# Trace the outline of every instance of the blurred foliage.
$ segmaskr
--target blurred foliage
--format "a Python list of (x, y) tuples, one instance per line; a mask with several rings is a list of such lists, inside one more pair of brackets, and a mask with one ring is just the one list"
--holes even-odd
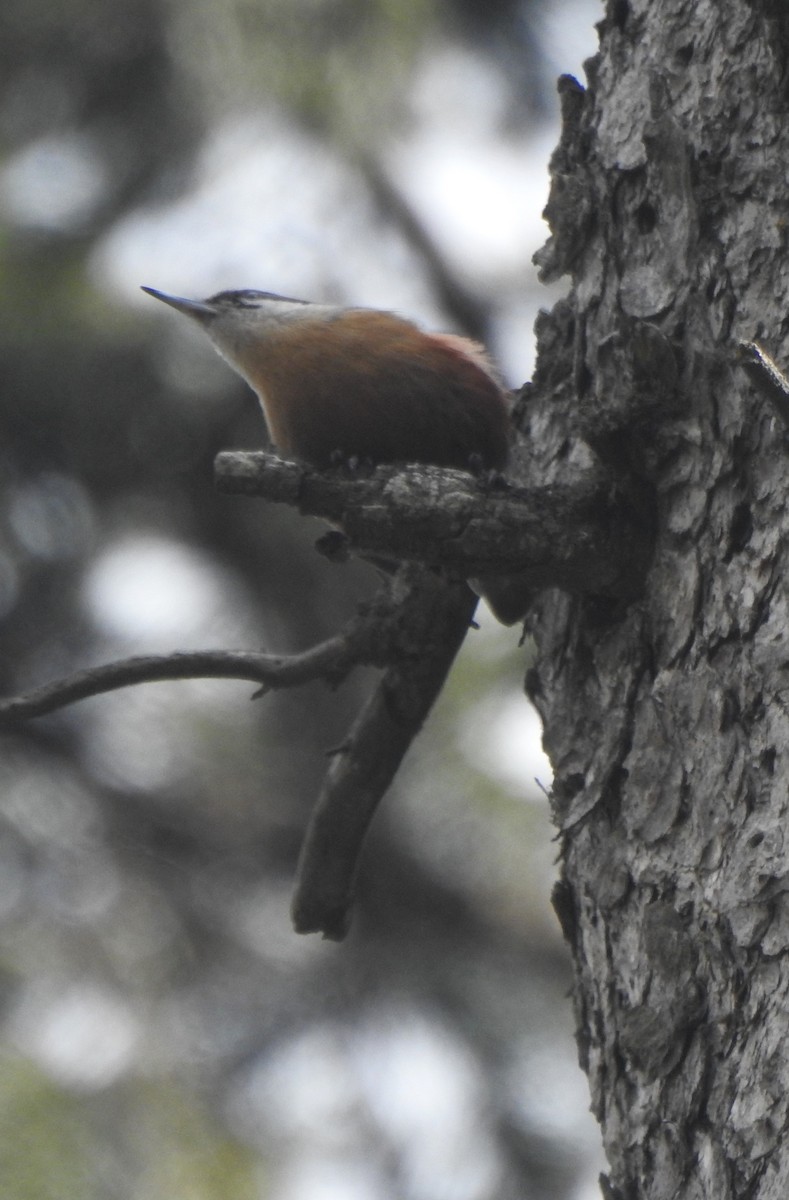
[[(547, 914), (550, 836), (540, 799), (515, 795), (473, 761), (471, 704), (518, 689), (525, 662), (510, 631), (503, 654), (472, 638), (432, 724), (376, 822), (362, 868), (355, 929), (342, 947), (298, 940), (287, 926), (287, 904), (300, 837), (331, 746), (340, 742), (369, 681), (361, 675), (336, 694), (317, 686), (251, 703), (244, 685), (216, 683), (158, 685), (92, 701), (4, 737), (0, 776), (0, 1021), (6, 1047), (0, 1072), (0, 1191), (7, 1200), (289, 1197), (310, 1200), (309, 1167), (357, 1195), (508, 1200), (538, 1187), (546, 1198), (569, 1195), (585, 1153), (565, 1113), (543, 1124), (538, 1102), (547, 1074), (534, 1066), (548, 1041), (554, 1069), (570, 1059), (566, 961)], [(99, 283), (94, 256), (124, 218), (188, 193), (205, 140), (228, 113), (281, 113), (321, 135), (339, 161), (377, 154), (394, 132), (409, 128), (408, 88), (418, 58), (448, 35), (495, 59), (508, 83), (510, 117), (544, 105), (529, 3), (411, 0), (249, 0), (191, 4), (179, 0), (5, 0), (0, 17), (0, 685), (5, 693), (112, 656), (209, 644), (298, 648), (332, 633), (377, 582), (359, 563), (339, 568), (313, 553), (314, 528), (294, 515), (213, 493), (212, 460), (218, 448), (261, 445), (264, 430), (256, 407), (231, 373), (203, 366), (184, 384), (183, 362), (205, 363), (156, 315), (144, 320)], [(392, 1007), (396, 1035), (428, 1028), (419, 1045), (454, 1046), (431, 1077), (436, 1119), (454, 1097), (451, 1064), (462, 1062), (474, 1137), (461, 1138), (480, 1171), (441, 1180), (398, 1133), (385, 1071), (369, 1087), (369, 1063), (390, 1044)], [(380, 192), (376, 226), (352, 230), (377, 255), (383, 229), (394, 228), (411, 256), (424, 248)], [(270, 1094), (278, 1061), (295, 1062), (306, 1038), (308, 1070), (289, 1070), (290, 1101)], [(486, 743), (491, 710), (480, 706), (475, 737)]]
[[(114, 1114), (103, 1111), (93, 1101), (59, 1088), (27, 1062), (4, 1057), (0, 1077), (0, 1185), (4, 1196), (20, 1200), (102, 1200), (111, 1195), (126, 1195), (136, 1200), (154, 1200), (165, 1196), (188, 1200), (253, 1200), (260, 1195), (264, 1177), (260, 1163), (231, 1139), (220, 1135), (214, 1122), (206, 1119), (193, 1098), (171, 1086), (131, 1081), (113, 1101)], [(125, 1145), (117, 1142), (117, 1129), (125, 1130)], [(116, 1121), (123, 1111), (123, 1123)]]
[(29, 1064), (22, 1062), (11, 1062), (3, 1055), (3, 1069), (0, 1075), (0, 1181), (5, 1194), (17, 1200), (91, 1200), (99, 1195), (98, 1185), (89, 1156), (84, 1155), (85, 1126), (78, 1112), (78, 1103), (69, 1095), (56, 1087)]
[(338, 0), (334, 3), (314, 0), (231, 0), (227, 3), (180, 7), (174, 23), (174, 35), (187, 63), (204, 111), (216, 113), (216, 107), (237, 106), (240, 100), (252, 105), (264, 95), (281, 103), (313, 127), (340, 137), (362, 136), (364, 127), (386, 128), (394, 112), (402, 112), (400, 101), (408, 69), (436, 15), (431, 0)]

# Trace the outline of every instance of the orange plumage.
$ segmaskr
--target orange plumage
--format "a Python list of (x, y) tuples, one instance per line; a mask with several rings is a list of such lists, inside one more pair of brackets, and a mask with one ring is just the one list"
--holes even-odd
[(461, 340), (426, 335), (408, 323), (386, 313), (353, 310), (330, 322), (301, 323), (281, 329), (252, 349), (244, 364), (246, 375), (260, 396), (274, 443), (283, 454), (301, 458), (323, 467), (338, 453), (345, 458), (353, 456), (375, 462), (422, 462), (466, 468), (475, 460), (485, 467), (504, 467), (508, 451), (508, 418), (500, 387)]
[(246, 378), (261, 400), (272, 440), (280, 452), (324, 468), (339, 456), (379, 462), (424, 462), (441, 466), (503, 468), (508, 458), (510, 424), (504, 391), (482, 347), (461, 337), (424, 333), (408, 321), (388, 312), (314, 305), (262, 292), (225, 292), (200, 303), (144, 289), (200, 322), (220, 353)]

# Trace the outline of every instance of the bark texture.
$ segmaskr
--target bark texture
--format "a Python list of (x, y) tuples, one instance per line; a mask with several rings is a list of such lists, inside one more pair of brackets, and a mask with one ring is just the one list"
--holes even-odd
[(785, 427), (736, 362), (737, 340), (757, 338), (785, 369), (789, 364), (789, 105), (786, 15), (781, 5), (741, 0), (610, 0), (586, 93), (572, 80), (563, 81), (564, 134), (554, 158), (549, 214), (553, 236), (540, 257), (544, 276), (572, 275), (571, 294), (540, 320), (538, 372), (521, 417), (541, 477), (561, 476), (568, 462), (591, 451), (653, 516), (654, 552), (644, 595), (623, 610), (601, 600), (546, 592), (530, 614), (539, 656), (527, 684), (544, 720), (546, 745), (556, 769), (554, 812), (561, 832), (561, 875), (555, 903), (575, 958), (578, 1043), (611, 1166), (605, 1192), (618, 1197), (786, 1200), (789, 1192), (789, 622), (787, 554), (789, 449)]

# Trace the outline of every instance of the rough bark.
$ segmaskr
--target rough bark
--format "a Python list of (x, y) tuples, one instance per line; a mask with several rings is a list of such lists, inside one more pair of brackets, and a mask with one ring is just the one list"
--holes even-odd
[(422, 465), (398, 466), (382, 465), (357, 477), (340, 472), (325, 472), (263, 452), (224, 452), (216, 460), (217, 486), (226, 493), (251, 495), (298, 507), (302, 513), (323, 518), (339, 526), (356, 554), (425, 564), (469, 576), (495, 576), (499, 572), (520, 583), (529, 595), (550, 583), (572, 592), (588, 592), (626, 599), (642, 586), (649, 540), (643, 523), (628, 505), (628, 494), (619, 491), (608, 472), (565, 470), (563, 482), (527, 483), (517, 489), (503, 479), (475, 478), (468, 472)]
[(780, 6), (739, 0), (610, 0), (587, 90), (564, 81), (564, 135), (552, 163), (551, 240), (540, 258), (545, 276), (572, 275), (571, 294), (540, 320), (538, 372), (522, 416), (542, 478), (557, 473), (573, 447), (583, 443), (623, 479), (654, 517), (655, 548), (644, 594), (622, 611), (599, 599), (546, 593), (530, 615), (539, 656), (527, 684), (545, 722), (545, 742), (555, 768), (554, 810), (561, 833), (561, 876), (555, 902), (575, 959), (578, 1044), (610, 1163), (607, 1195), (658, 1200), (681, 1197), (785, 1199), (789, 1192), (789, 866), (785, 844), (789, 802), (789, 656), (786, 517), (789, 452), (784, 425), (735, 360), (736, 341), (757, 337), (784, 368), (789, 364), (787, 19)]

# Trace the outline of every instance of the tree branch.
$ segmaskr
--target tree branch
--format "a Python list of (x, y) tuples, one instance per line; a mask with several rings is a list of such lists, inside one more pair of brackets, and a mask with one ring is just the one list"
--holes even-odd
[(296, 507), (302, 512), (340, 525), (356, 552), (450, 569), (465, 577), (519, 574), (525, 588), (557, 587), (577, 593), (630, 597), (641, 583), (650, 543), (635, 511), (620, 491), (597, 471), (562, 486), (556, 483), (514, 487), (502, 479), (490, 481), (463, 471), (419, 465), (403, 467), (380, 466), (371, 471), (350, 473), (345, 469), (325, 472), (263, 452), (226, 452), (216, 456), (216, 486), (225, 493), (251, 495)]
[(464, 581), (449, 580), (420, 568), (411, 568), (407, 578), (407, 591), (401, 609), (401, 635), (395, 656), (356, 720), (345, 743), (335, 752), (307, 830), (300, 857), (292, 909), (294, 928), (303, 933), (319, 931), (331, 939), (341, 940), (347, 931), (362, 843), (374, 813), (396, 774), (402, 760), (433, 706), (472, 620), (478, 599)]
[(267, 691), (322, 679), (334, 687), (358, 664), (387, 668), (333, 760), (307, 830), (300, 858), (292, 910), (295, 928), (300, 932), (321, 931), (325, 936), (340, 940), (347, 931), (362, 844), (374, 813), (440, 691), (472, 619), (477, 599), (465, 582), (412, 564), (401, 567), (372, 602), (363, 606), (343, 632), (298, 655), (278, 655), (248, 652), (210, 651), (136, 657), (91, 668), (0, 703), (0, 729), (51, 712), (79, 700), (140, 683), (202, 677), (246, 679)]
[(334, 755), (302, 846), (292, 911), (296, 929), (341, 939), (347, 930), (361, 848), (373, 814), (440, 691), (472, 619), (477, 600), (465, 580), (475, 575), (484, 586), (513, 583), (527, 592), (549, 587), (622, 598), (637, 591), (647, 559), (649, 539), (620, 493), (598, 469), (576, 474), (569, 484), (515, 487), (502, 479), (425, 466), (320, 471), (267, 454), (234, 452), (220, 455), (215, 463), (219, 489), (289, 504), (338, 526), (356, 553), (401, 564), (374, 602), (363, 607), (341, 633), (301, 654), (287, 656), (245, 652), (212, 651), (135, 658), (96, 667), (0, 704), (0, 728), (49, 712), (80, 699), (142, 682), (201, 677), (246, 679), (270, 690), (321, 678), (334, 687), (359, 663), (384, 668), (384, 673), (341, 748)]
[(247, 680), (260, 685), (264, 691), (297, 686), (320, 678), (336, 687), (357, 664), (384, 666), (391, 641), (391, 623), (394, 612), (391, 602), (379, 600), (363, 608), (341, 633), (299, 654), (282, 655), (251, 652), (209, 651), (184, 652), (158, 656), (138, 656), (86, 669), (18, 696), (0, 702), (0, 728), (6, 728), (24, 720), (45, 715), (80, 700), (129, 686), (158, 681), (195, 678), (221, 678)]

